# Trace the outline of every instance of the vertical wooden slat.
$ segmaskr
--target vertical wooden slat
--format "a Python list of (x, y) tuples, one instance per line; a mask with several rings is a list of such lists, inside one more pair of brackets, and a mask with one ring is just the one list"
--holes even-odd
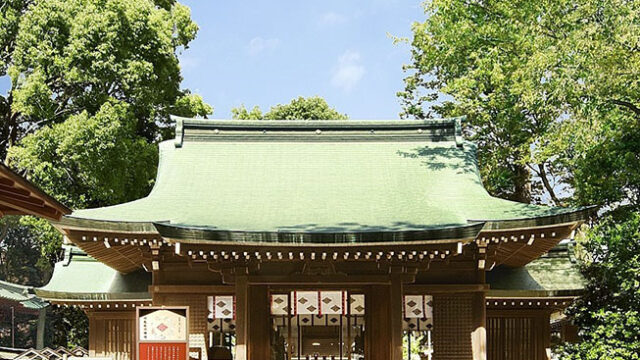
[(488, 332), (488, 358), (492, 360), (548, 360), (546, 349), (549, 347), (550, 339), (550, 331), (549, 312), (542, 310), (525, 311), (509, 310), (502, 311), (498, 310), (492, 310), (488, 315), (487, 320)]

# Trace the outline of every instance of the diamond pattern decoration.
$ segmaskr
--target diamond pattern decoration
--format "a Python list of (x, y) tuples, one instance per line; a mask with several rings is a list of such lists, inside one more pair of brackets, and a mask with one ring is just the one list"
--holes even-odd
[(347, 291), (292, 291), (290, 295), (293, 307), (289, 306), (289, 294), (272, 294), (270, 304), (271, 314), (276, 316), (297, 315), (347, 315), (347, 305), (349, 305), (350, 314), (354, 316), (361, 316), (365, 314), (364, 294), (350, 294), (347, 300)]
[(424, 295), (404, 295), (404, 318), (423, 318), (425, 313), (424, 308)]
[(211, 312), (211, 305), (213, 305), (213, 319), (230, 319), (234, 318), (234, 296), (230, 295), (223, 296), (217, 296), (209, 297), (210, 310)]
[(345, 314), (344, 303), (345, 303), (346, 293), (342, 291), (320, 291), (321, 303), (321, 313), (323, 314), (338, 315)]
[(296, 304), (297, 304), (296, 309), (297, 309), (296, 313), (300, 315), (310, 315), (319, 314), (319, 292), (315, 291), (301, 291), (297, 292), (294, 292)]
[(311, 326), (316, 322), (314, 321), (313, 320), (313, 315), (300, 315), (296, 317), (298, 322), (297, 325), (300, 326)]
[(208, 323), (208, 331), (216, 333), (232, 333), (235, 328), (235, 319), (215, 319)]
[(429, 295), (425, 295), (424, 298), (424, 302), (425, 316), (428, 320), (433, 318), (433, 296)]
[(289, 309), (288, 303), (289, 299), (287, 294), (275, 294), (271, 296), (271, 314), (273, 315), (284, 316), (288, 315)]
[(359, 316), (365, 314), (365, 296), (362, 294), (350, 294), (349, 304), (350, 308), (350, 314)]
[(340, 324), (340, 315), (327, 315), (325, 316), (326, 320), (325, 320), (327, 325), (335, 326)]
[(158, 325), (157, 328), (159, 331), (163, 332), (169, 327), (163, 323), (162, 323)]
[(405, 295), (404, 298), (403, 308), (404, 312), (403, 327), (404, 331), (422, 331), (431, 330), (433, 326), (433, 297), (430, 295)]

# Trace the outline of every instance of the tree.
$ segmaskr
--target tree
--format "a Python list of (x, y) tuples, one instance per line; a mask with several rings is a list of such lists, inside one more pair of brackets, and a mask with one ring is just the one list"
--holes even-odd
[(333, 108), (331, 108), (323, 98), (315, 96), (306, 98), (301, 96), (293, 100), (288, 104), (279, 104), (273, 107), (264, 114), (258, 106), (254, 106), (251, 110), (247, 110), (244, 105), (231, 109), (233, 119), (250, 120), (337, 120), (344, 120), (349, 118), (345, 114), (341, 114)]
[(398, 94), (403, 105), (403, 115), (422, 118), (434, 115), (468, 115), (467, 134), (478, 142), (481, 172), (489, 190), (497, 195), (527, 201), (529, 183), (538, 202), (547, 197), (556, 204), (601, 205), (598, 215), (607, 218), (588, 233), (582, 245), (587, 259), (583, 270), (588, 283), (585, 296), (570, 309), (570, 313), (582, 328), (584, 342), (564, 348), (563, 355), (570, 359), (637, 359), (640, 352), (639, 288), (640, 284), (640, 158), (640, 60), (638, 23), (640, 19), (640, 3), (621, 0), (604, 1), (596, 0), (523, 1), (432, 0), (425, 4), (428, 20), (413, 25), (412, 63), (406, 66), (405, 89)]
[(61, 123), (71, 116), (86, 112), (90, 117), (99, 112), (104, 103), (115, 101), (127, 104), (136, 121), (135, 134), (152, 142), (165, 135), (169, 112), (187, 116), (209, 114), (212, 109), (199, 98), (180, 88), (181, 77), (176, 51), (187, 46), (197, 33), (197, 25), (191, 21), (189, 8), (172, 1), (128, 0), (9, 0), (0, 7), (1, 22), (0, 39), (0, 76), (10, 75), (11, 87), (8, 94), (0, 99), (2, 126), (0, 130), (0, 160), (5, 158), (7, 149), (25, 136), (44, 126)]
[[(6, 159), (11, 166), (59, 200), (74, 209), (112, 205), (142, 197), (149, 191), (155, 177), (157, 162), (156, 142), (170, 136), (169, 113), (184, 116), (204, 116), (213, 111), (200, 97), (180, 88), (181, 78), (177, 54), (196, 36), (197, 26), (191, 19), (189, 8), (170, 0), (8, 0), (0, 6), (0, 76), (10, 75), (11, 87), (7, 95), (0, 98), (0, 160)], [(24, 216), (19, 222), (10, 224), (7, 240), (14, 234), (28, 233), (37, 244), (43, 258), (39, 262), (42, 278), (30, 275), (14, 280), (40, 286), (53, 262), (59, 260), (61, 237), (46, 221)], [(47, 325), (49, 345), (56, 346), (87, 345), (86, 318), (81, 312), (73, 309), (53, 309)], [(18, 271), (20, 264), (6, 263), (2, 270), (8, 276)]]
[[(575, 1), (503, 1), (432, 0), (426, 3), (427, 21), (413, 24), (412, 61), (406, 68), (405, 89), (398, 93), (404, 110), (401, 116), (428, 117), (435, 113), (445, 116), (468, 115), (467, 134), (478, 142), (482, 174), (488, 189), (494, 194), (528, 202), (530, 187), (539, 200), (546, 198), (557, 204), (569, 202), (607, 204), (637, 198), (638, 178), (633, 176), (615, 177), (616, 172), (592, 173), (585, 153), (612, 141), (621, 141), (628, 145), (637, 140), (627, 129), (638, 129), (639, 97), (640, 54), (637, 50), (639, 35), (636, 26), (640, 12), (638, 2), (585, 0)], [(598, 181), (598, 175), (612, 181), (610, 186), (605, 186), (609, 196), (589, 196), (594, 190), (588, 185)], [(632, 175), (638, 160), (636, 155), (628, 165), (620, 163), (626, 174)], [(615, 150), (627, 154), (633, 147), (623, 146)], [(573, 194), (562, 186), (567, 186), (579, 193), (576, 197), (566, 198)]]
[(623, 212), (616, 218), (609, 218), (588, 232), (587, 239), (583, 244), (587, 254), (587, 261), (584, 271), (588, 283), (585, 295), (569, 310), (576, 324), (580, 326), (585, 336), (581, 343), (565, 346), (562, 350), (563, 359), (578, 360), (607, 360), (640, 359), (640, 214)]

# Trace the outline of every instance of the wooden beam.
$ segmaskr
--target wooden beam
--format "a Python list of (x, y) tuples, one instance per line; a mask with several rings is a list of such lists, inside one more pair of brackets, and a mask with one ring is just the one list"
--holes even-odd
[[(52, 209), (55, 217), (51, 220), (59, 220), (63, 214), (68, 214), (72, 211), (61, 203), (41, 190), (36, 186), (1, 163), (0, 164), (0, 184), (13, 187), (15, 189), (11, 192), (16, 192), (21, 194), (25, 194), (25, 191), (29, 193), (29, 197), (43, 202), (43, 204)], [(47, 217), (39, 213), (34, 214), (35, 215)]]
[(0, 176), (0, 184), (8, 186), (12, 186), (16, 183), (14, 181), (6, 177), (4, 177)]
[(489, 285), (485, 284), (430, 284), (426, 285), (410, 284), (404, 284), (404, 294), (422, 294), (445, 293), (458, 293), (481, 292), (485, 292), (489, 290)]
[(209, 295), (213, 294), (222, 295), (229, 295), (234, 294), (235, 290), (235, 286), (223, 285), (153, 285), (149, 287), (150, 293), (177, 294), (204, 294)]
[(11, 185), (2, 183), (0, 181), (0, 192), (9, 193), (19, 195), (25, 197), (29, 197), (33, 194), (32, 193), (26, 190), (17, 187), (12, 184)]
[[(305, 285), (330, 284), (335, 286), (361, 285), (391, 284), (390, 275), (276, 275), (274, 276), (249, 276), (248, 280), (250, 284), (257, 285)], [(398, 275), (403, 282), (412, 282), (416, 279), (414, 274), (402, 274)], [(233, 279), (224, 278), (232, 283)]]
[(40, 204), (33, 201), (26, 201), (9, 197), (5, 195), (0, 194), (0, 205), (10, 207), (22, 211), (26, 214), (40, 216), (51, 219), (57, 219), (60, 213), (54, 209)]

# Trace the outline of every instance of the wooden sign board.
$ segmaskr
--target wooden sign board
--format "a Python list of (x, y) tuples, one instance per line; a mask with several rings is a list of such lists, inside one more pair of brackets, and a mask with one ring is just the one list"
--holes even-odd
[(138, 307), (136, 311), (137, 360), (188, 360), (188, 343), (189, 339), (188, 328), (188, 307)]

